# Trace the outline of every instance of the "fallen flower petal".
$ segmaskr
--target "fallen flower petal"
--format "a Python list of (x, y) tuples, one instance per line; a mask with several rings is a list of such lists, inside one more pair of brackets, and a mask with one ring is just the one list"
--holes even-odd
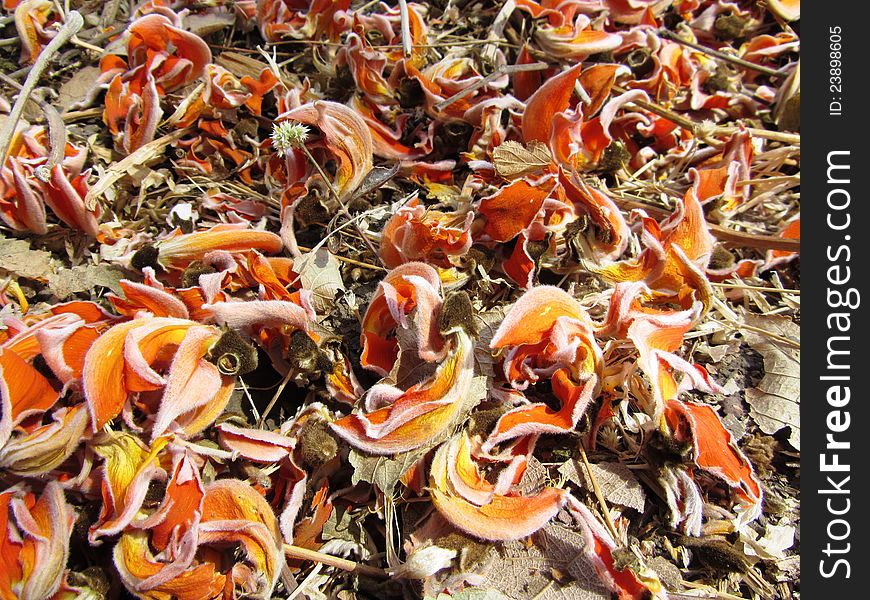
[(368, 413), (355, 413), (331, 423), (332, 430), (352, 445), (368, 453), (382, 455), (408, 451), (420, 447), (446, 430), (452, 423), (463, 404), (472, 381), (474, 357), (470, 338), (461, 331), (453, 336), (453, 346), (432, 378), (423, 383), (414, 385), (405, 391), (383, 384), (371, 387), (367, 401), (371, 405), (381, 405), (382, 400), (387, 406)]
[(694, 449), (695, 463), (701, 468), (720, 478), (733, 488), (739, 500), (739, 510), (736, 523), (739, 528), (753, 521), (761, 514), (762, 488), (752, 466), (744, 454), (737, 446), (730, 432), (725, 428), (712, 406), (676, 400), (669, 400), (666, 405), (665, 416), (675, 436), (682, 439), (691, 438)]

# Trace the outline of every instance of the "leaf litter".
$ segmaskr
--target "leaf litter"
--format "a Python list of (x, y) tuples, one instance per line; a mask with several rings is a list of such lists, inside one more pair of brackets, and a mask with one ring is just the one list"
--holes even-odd
[(163, 2), (91, 4), (12, 1), (4, 4), (0, 111), (8, 149), (0, 162), (0, 461), (9, 591), (32, 597), (170, 597), (447, 598), (799, 598), (799, 479), (800, 165), (800, 3), (708, 2), (478, 2)]

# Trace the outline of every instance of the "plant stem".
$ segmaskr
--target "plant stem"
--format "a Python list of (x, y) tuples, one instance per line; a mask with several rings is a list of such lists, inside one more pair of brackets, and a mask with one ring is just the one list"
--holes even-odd
[(287, 544), (283, 544), (285, 556), (296, 559), (321, 563), (325, 565), (335, 567), (346, 571), (381, 579), (388, 579), (389, 575), (385, 570), (367, 565), (304, 548)]
[(80, 30), (85, 23), (78, 11), (68, 11), (65, 23), (48, 45), (41, 51), (23, 84), (9, 115), (0, 131), (0, 165), (5, 164), (7, 155), (16, 126), (23, 112), (26, 101), (35, 88), (42, 74), (48, 66), (54, 54)]

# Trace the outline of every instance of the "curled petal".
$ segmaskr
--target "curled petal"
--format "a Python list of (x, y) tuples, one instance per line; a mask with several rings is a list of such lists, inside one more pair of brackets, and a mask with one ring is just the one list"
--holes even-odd
[(226, 577), (215, 570), (215, 565), (209, 562), (186, 569), (179, 573), (166, 574), (167, 565), (155, 558), (150, 547), (147, 532), (133, 529), (125, 532), (121, 537), (113, 552), (114, 563), (125, 587), (140, 598), (151, 600), (165, 600), (170, 597), (180, 600), (197, 600), (218, 597), (225, 588)]
[(59, 588), (69, 555), (69, 542), (76, 515), (65, 500), (63, 489), (57, 481), (49, 481), (39, 499), (35, 500), (33, 494), (13, 489), (0, 494), (0, 563), (3, 567), (0, 577), (0, 593), (5, 598), (17, 598), (35, 600), (51, 597)]
[(328, 148), (338, 157), (340, 163), (336, 177), (336, 189), (339, 197), (344, 197), (357, 188), (372, 168), (373, 146), (371, 134), (364, 120), (347, 106), (329, 101), (318, 100), (314, 102), (297, 107), (278, 116), (277, 121), (292, 120), (318, 127), (323, 135)]
[(538, 286), (525, 293), (510, 309), (490, 342), (490, 348), (495, 349), (523, 345), (537, 344), (546, 339), (559, 317), (568, 317), (592, 328), (593, 324), (587, 313), (575, 299), (562, 289), (552, 286)]
[(217, 426), (219, 443), (225, 448), (249, 460), (264, 463), (270, 463), (277, 462), (287, 457), (295, 446), (295, 442), (292, 438), (273, 432), (247, 428), (240, 428), (224, 422)]
[(5, 444), (16, 425), (29, 416), (42, 413), (54, 405), (58, 397), (57, 393), (45, 377), (15, 352), (7, 348), (0, 348), (0, 401), (2, 408), (2, 415), (0, 415), (0, 447)]
[(518, 180), (500, 189), (494, 194), (482, 199), (478, 210), (487, 219), (482, 232), (498, 242), (507, 242), (514, 238), (522, 231), (529, 227), (533, 220), (540, 210), (550, 191), (547, 187), (532, 184), (524, 180)]
[(281, 238), (271, 232), (248, 229), (247, 225), (242, 227), (231, 225), (217, 225), (205, 231), (179, 235), (158, 243), (159, 255), (159, 262), (167, 268), (182, 269), (195, 260), (202, 260), (207, 253), (216, 250), (231, 252), (247, 252), (251, 250), (272, 254), (279, 252), (282, 247)]
[(209, 312), (215, 321), (233, 329), (242, 330), (263, 327), (288, 327), (298, 330), (306, 330), (316, 316), (310, 306), (302, 306), (293, 302), (281, 300), (257, 300), (240, 302), (217, 302), (203, 305), (203, 309)]
[(441, 281), (437, 271), (432, 267), (423, 263), (412, 262), (397, 267), (387, 274), (370, 302), (362, 322), (362, 350), (361, 363), (363, 367), (374, 371), (385, 377), (392, 368), (398, 354), (398, 344), (393, 331), (398, 327), (409, 328), (407, 316), (416, 309), (415, 317), (419, 335), (418, 351), (421, 358), (428, 361), (437, 360), (442, 357), (444, 344), (438, 328), (438, 316), (441, 306)]
[(88, 413), (84, 404), (78, 404), (70, 408), (62, 408), (52, 413), (53, 423), (43, 425), (24, 435), (16, 437), (6, 443), (0, 451), (0, 466), (12, 473), (27, 476), (41, 475), (55, 469), (74, 452), (81, 442), (88, 423)]
[(233, 570), (235, 584), (243, 589), (239, 592), (265, 598), (270, 597), (284, 563), (283, 543), (276, 518), (272, 509), (263, 497), (248, 484), (239, 480), (225, 479), (214, 482), (207, 487), (202, 507), (202, 518), (199, 529), (200, 544), (216, 544), (239, 543), (255, 571), (251, 577), (237, 577), (238, 570)]
[(590, 244), (599, 254), (601, 259), (614, 260), (620, 257), (627, 247), (630, 234), (628, 226), (621, 212), (612, 199), (602, 192), (587, 185), (575, 175), (569, 178), (564, 171), (560, 170), (559, 178), (568, 199), (576, 206), (580, 206), (594, 224), (597, 230)]
[(173, 56), (168, 59), (164, 66), (165, 71), (159, 82), (162, 88), (170, 91), (175, 88), (192, 82), (200, 78), (204, 72), (206, 65), (212, 61), (211, 51), (206, 43), (197, 35), (179, 28), (168, 18), (161, 14), (150, 14), (141, 17), (132, 23), (129, 29), (128, 54), (131, 65), (141, 65), (147, 63), (149, 52), (155, 53), (173, 51)]
[(472, 212), (468, 212), (463, 219), (461, 215), (452, 215), (428, 209), (420, 204), (416, 198), (396, 212), (384, 226), (379, 254), (385, 265), (392, 268), (410, 261), (424, 260), (444, 266), (449, 266), (445, 261), (450, 257), (466, 254), (472, 243), (470, 227), (474, 217)]
[(165, 472), (159, 464), (158, 455), (165, 446), (168, 440), (164, 438), (158, 440), (148, 449), (134, 435), (119, 433), (112, 439), (94, 446), (95, 451), (104, 459), (102, 484), (101, 482), (103, 504), (97, 521), (89, 528), (89, 539), (93, 545), (99, 537), (114, 535), (124, 530), (136, 517), (146, 496), (151, 480), (165, 478)]
[[(92, 428), (95, 433), (120, 413), (131, 390), (143, 390), (156, 389), (164, 383), (162, 379), (150, 366), (150, 362), (156, 359), (166, 343), (179, 343), (188, 329), (196, 323), (182, 319), (153, 318), (134, 320), (116, 325), (99, 337), (90, 347), (85, 357), (82, 373), (82, 386), (92, 419)], [(145, 347), (140, 347), (137, 337)], [(128, 367), (128, 360), (132, 362), (132, 367)], [(134, 337), (127, 340), (132, 332)]]
[(477, 506), (461, 498), (448, 495), (436, 488), (431, 491), (433, 503), (440, 513), (453, 525), (471, 535), (484, 540), (499, 541), (515, 540), (532, 534), (548, 523), (564, 505), (566, 491), (554, 488), (546, 488), (536, 496), (494, 496), (492, 501), (482, 506)]
[(166, 488), (163, 503), (158, 510), (159, 522), (150, 528), (151, 534), (151, 544), (157, 551), (162, 551), (171, 544), (177, 545), (190, 529), (196, 525), (205, 493), (199, 470), (189, 452), (180, 452), (175, 455), (172, 473)]
[(186, 435), (194, 435), (207, 426), (208, 422), (203, 423), (203, 415), (208, 414), (216, 418), (223, 410), (229, 398), (226, 388), (233, 389), (233, 378), (222, 377), (216, 366), (204, 358), (210, 348), (220, 337), (220, 333), (210, 326), (192, 327), (178, 346), (167, 375), (164, 393), (152, 427), (152, 442), (168, 430), (171, 423), (177, 421)]
[(61, 328), (41, 329), (36, 334), (44, 361), (58, 378), (65, 385), (81, 377), (87, 351), (100, 334), (100, 330), (95, 326), (89, 325), (83, 320), (79, 320)]
[(616, 595), (621, 600), (644, 600), (651, 597), (657, 597), (657, 593), (663, 591), (661, 584), (654, 573), (646, 572), (642, 581), (632, 569), (617, 566), (613, 554), (616, 544), (609, 533), (587, 507), (570, 495), (568, 499), (568, 508), (579, 521), (581, 534), (586, 538), (585, 555), (594, 566), (600, 578)]
[(144, 310), (156, 317), (171, 317), (185, 319), (190, 317), (188, 310), (184, 303), (176, 297), (162, 289), (144, 284), (122, 279), (119, 284), (124, 292), (125, 299), (121, 299), (113, 294), (108, 295), (116, 310), (120, 313), (130, 317), (135, 317), (139, 312)]
[[(738, 516), (738, 525), (743, 525), (755, 519), (761, 514), (762, 488), (750, 462), (738, 447), (731, 434), (724, 426), (714, 408), (708, 405), (672, 400), (667, 403), (665, 414), (669, 424), (678, 438), (691, 437), (694, 447), (695, 463), (701, 468), (719, 477), (731, 486), (738, 496), (741, 510)], [(681, 427), (681, 420), (688, 424), (689, 432), (684, 431)]]
[(494, 430), (481, 447), (484, 452), (489, 452), (497, 445), (508, 440), (527, 435), (547, 433), (566, 433), (574, 430), (592, 398), (597, 386), (597, 376), (593, 375), (589, 380), (582, 384), (573, 382), (565, 369), (560, 369), (553, 374), (553, 392), (562, 402), (561, 410), (555, 411), (544, 403), (537, 403), (512, 409), (499, 418)]
[[(355, 413), (334, 422), (330, 425), (336, 433), (352, 445), (368, 453), (382, 455), (408, 451), (422, 446), (445, 431), (452, 423), (466, 399), (473, 377), (473, 354), (471, 340), (462, 331), (454, 336), (455, 344), (432, 378), (423, 383), (412, 386), (405, 392), (388, 385), (376, 385), (369, 392), (371, 406), (387, 403), (388, 405), (368, 413)], [(373, 396), (381, 396), (383, 400), (373, 400)]]
[[(470, 456), (463, 453), (463, 447), (468, 441), (466, 436), (458, 436), (439, 448), (433, 460), (430, 479), (432, 501), (439, 512), (454, 526), (477, 538), (494, 541), (514, 540), (530, 535), (538, 530), (553, 518), (567, 501), (567, 494), (564, 490), (547, 487), (535, 496), (505, 495), (490, 493), (490, 488), (477, 469), (476, 465), (470, 464)], [(474, 498), (475, 502), (465, 499), (465, 493)], [(462, 464), (447, 464), (461, 458)], [(460, 483), (459, 490), (454, 486), (454, 482)]]
[(527, 102), (522, 121), (522, 131), (525, 142), (538, 141), (549, 144), (550, 140), (551, 128), (555, 115), (567, 109), (574, 91), (574, 85), (580, 75), (582, 64), (577, 65), (551, 78), (538, 89)]

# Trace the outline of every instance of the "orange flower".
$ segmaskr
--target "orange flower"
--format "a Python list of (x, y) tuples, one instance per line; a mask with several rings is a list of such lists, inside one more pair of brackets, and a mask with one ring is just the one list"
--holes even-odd
[(39, 498), (22, 486), (17, 486), (0, 493), (0, 597), (4, 600), (41, 600), (51, 597), (60, 587), (69, 554), (69, 542), (75, 520), (75, 514), (70, 506), (66, 504), (62, 487), (55, 481), (49, 481)]
[[(0, 170), (0, 217), (12, 228), (42, 235), (48, 231), (44, 205), (48, 205), (59, 219), (69, 226), (96, 237), (98, 233), (99, 208), (90, 211), (85, 208), (84, 199), (88, 190), (87, 179), (90, 171), (82, 172), (87, 155), (87, 150), (67, 142), (62, 163), (51, 166), (48, 162), (49, 152), (48, 134), (45, 127), (35, 126), (15, 134), (11, 143), (7, 161)], [(48, 171), (47, 177), (41, 173), (42, 169)]]
[(361, 365), (385, 377), (392, 368), (398, 355), (397, 328), (411, 329), (407, 318), (415, 309), (414, 318), (419, 337), (418, 354), (423, 360), (434, 361), (443, 357), (443, 340), (438, 329), (437, 316), (441, 306), (441, 281), (437, 271), (432, 267), (423, 263), (412, 262), (397, 267), (388, 273), (380, 284), (367, 309), (362, 322), (361, 344), (362, 348)]
[(664, 413), (676, 441), (692, 440), (695, 464), (700, 468), (725, 481), (735, 492), (738, 498), (739, 509), (737, 521), (738, 527), (754, 520), (762, 513), (762, 488), (750, 462), (738, 447), (731, 434), (724, 426), (712, 406), (676, 400), (669, 400)]
[(430, 491), (433, 503), (440, 513), (454, 526), (477, 538), (494, 541), (516, 540), (536, 532), (554, 517), (567, 501), (567, 491), (547, 486), (535, 496), (523, 496), (511, 490), (499, 493), (488, 483), (470, 457), (467, 434), (462, 433), (441, 446), (433, 459), (430, 475)]
[(541, 209), (545, 199), (552, 192), (552, 185), (546, 185), (552, 182), (538, 182), (532, 183), (524, 179), (520, 179), (500, 189), (495, 194), (485, 197), (481, 200), (478, 212), (485, 217), (485, 225), (482, 232), (497, 242), (506, 242), (511, 240), (531, 225), (533, 220)]
[(177, 230), (171, 236), (157, 242), (156, 246), (159, 252), (158, 261), (161, 265), (169, 269), (183, 270), (194, 260), (202, 260), (207, 253), (217, 250), (229, 252), (246, 252), (252, 250), (268, 253), (278, 253), (282, 247), (281, 238), (270, 232), (251, 229), (248, 224), (222, 224), (213, 226), (207, 230), (184, 234)]
[(470, 226), (474, 216), (470, 211), (464, 215), (452, 215), (429, 209), (419, 204), (419, 200), (414, 198), (394, 214), (384, 226), (379, 253), (385, 265), (389, 268), (397, 267), (403, 263), (424, 259), (443, 266), (449, 266), (449, 257), (460, 256), (467, 252), (472, 243)]
[(636, 258), (611, 264), (603, 267), (589, 266), (590, 270), (612, 282), (643, 281), (665, 301), (677, 301), (684, 307), (690, 307), (695, 300), (701, 300), (707, 307), (713, 294), (704, 271), (709, 261), (715, 240), (709, 232), (702, 209), (693, 188), (690, 188), (674, 213), (660, 224), (648, 217), (643, 218), (643, 240), (647, 248)]
[[(93, 431), (97, 432), (118, 415), (127, 403), (131, 393), (140, 392), (138, 402), (142, 408), (156, 413), (152, 429), (153, 439), (162, 434), (174, 420), (185, 435), (192, 435), (202, 430), (223, 410), (233, 389), (233, 378), (221, 375), (216, 366), (205, 358), (210, 348), (220, 338), (221, 332), (213, 327), (182, 319), (162, 317), (148, 317), (122, 323), (109, 329), (92, 344), (85, 358), (82, 379), (83, 390), (91, 414)], [(162, 390), (155, 401), (141, 393)]]
[(491, 349), (509, 348), (503, 366), (505, 379), (516, 389), (523, 390), (543, 376), (551, 377), (553, 394), (563, 403), (560, 411), (554, 411), (543, 403), (521, 406), (505, 413), (499, 420), (494, 430), (482, 447), (487, 452), (496, 445), (510, 439), (529, 434), (566, 432), (574, 428), (585, 410), (599, 381), (602, 355), (593, 335), (594, 325), (584, 309), (568, 294), (559, 288), (548, 286), (539, 286), (525, 293), (510, 309), (490, 342)]
[(357, 189), (372, 168), (373, 145), (370, 131), (364, 120), (347, 106), (329, 101), (318, 100), (312, 103), (305, 104), (283, 113), (276, 118), (276, 122), (291, 120), (318, 127), (323, 136), (325, 145), (339, 161), (334, 185), (339, 197), (344, 198)]
[(111, 433), (109, 437), (98, 441), (94, 445), (95, 452), (103, 458), (101, 486), (102, 505), (99, 517), (89, 530), (89, 540), (93, 545), (100, 537), (114, 535), (121, 532), (138, 516), (151, 481), (163, 477), (165, 473), (159, 461), (159, 455), (168, 443), (168, 438), (160, 438), (149, 448), (133, 435), (125, 433)]
[(467, 398), (473, 377), (473, 346), (469, 337), (461, 330), (453, 335), (449, 352), (432, 377), (422, 383), (413, 385), (405, 391), (388, 384), (378, 384), (370, 388), (365, 403), (370, 412), (352, 414), (331, 424), (332, 429), (351, 445), (371, 454), (385, 455), (408, 451), (422, 446), (447, 430), (452, 424)]
[(21, 57), (20, 62), (31, 64), (35, 62), (44, 45), (52, 38), (50, 26), (58, 19), (52, 14), (55, 12), (53, 3), (48, 0), (23, 0), (15, 6), (14, 21), (21, 43)]

